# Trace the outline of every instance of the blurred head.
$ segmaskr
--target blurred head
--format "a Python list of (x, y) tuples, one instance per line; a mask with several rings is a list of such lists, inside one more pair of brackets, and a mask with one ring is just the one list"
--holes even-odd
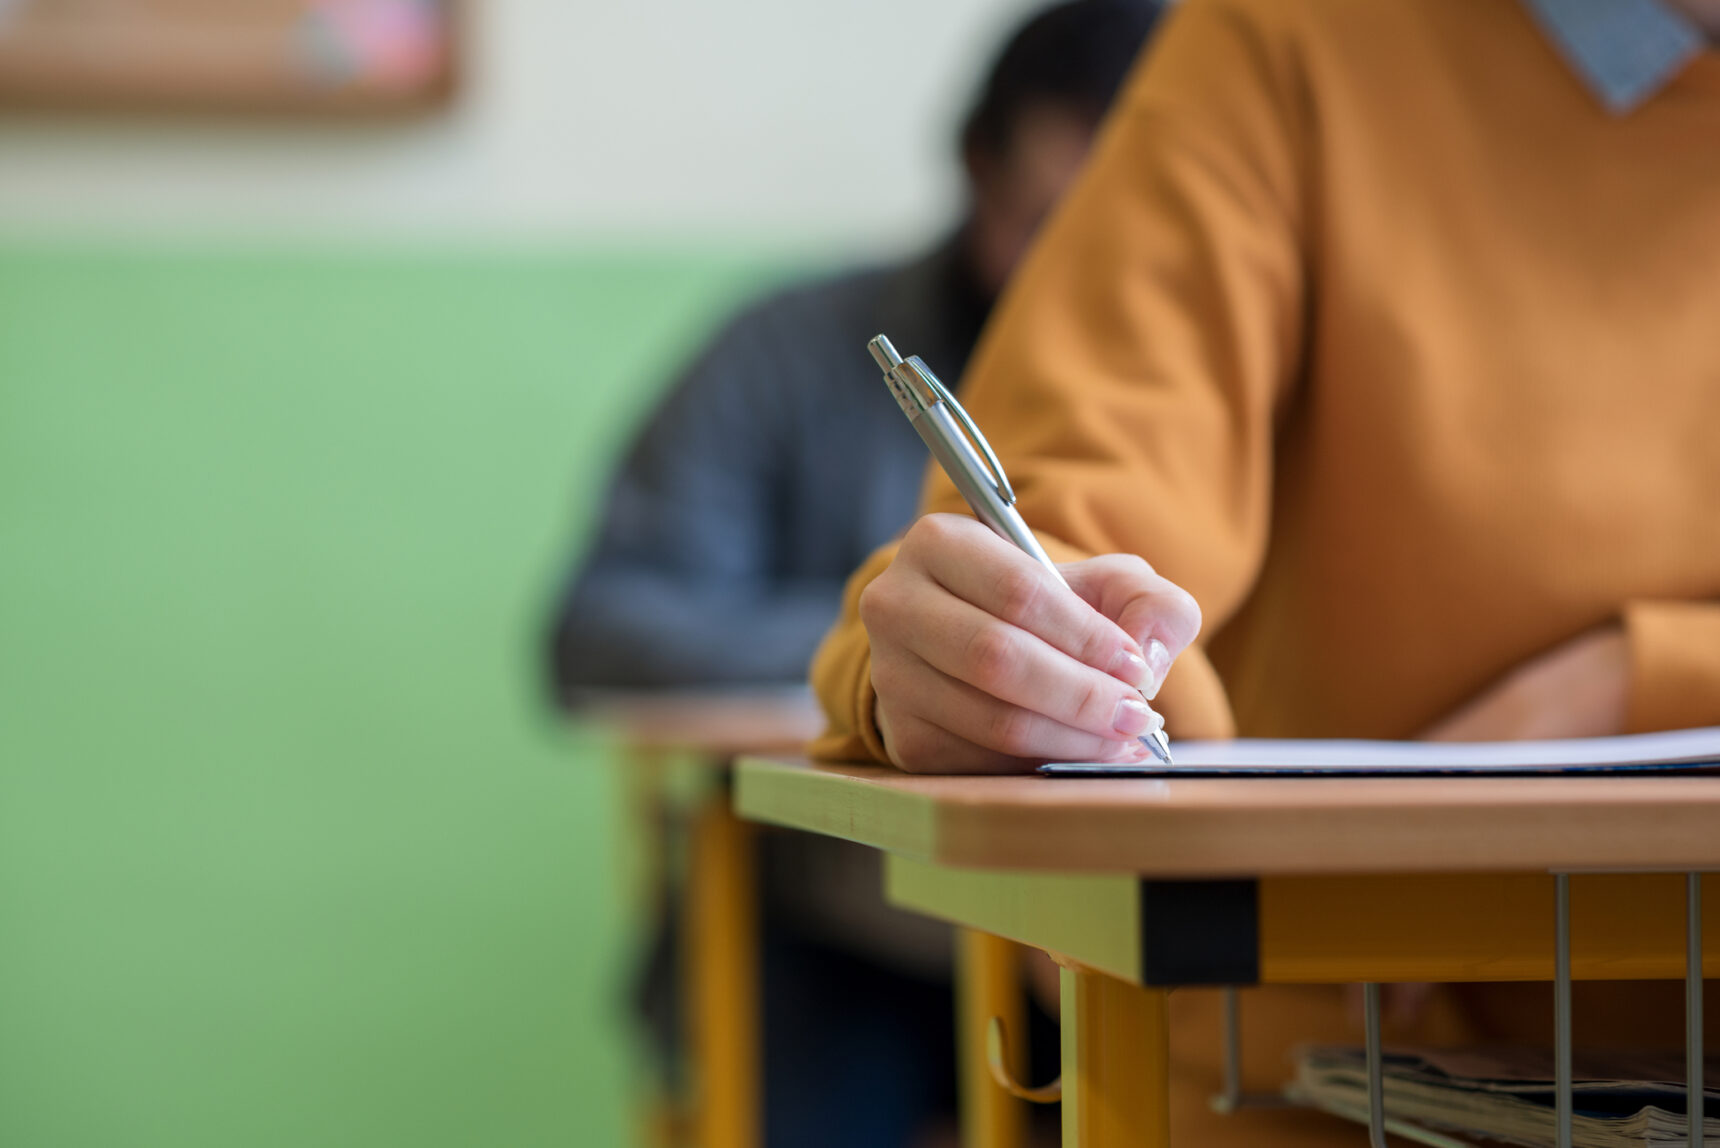
[(993, 65), (961, 132), (961, 148), (969, 185), (968, 254), (980, 284), (991, 293), (1000, 290), (1039, 227), (1078, 173), (1099, 123), (1117, 93), (1163, 8), (1157, 0), (1070, 0), (1042, 11), (1014, 33)]

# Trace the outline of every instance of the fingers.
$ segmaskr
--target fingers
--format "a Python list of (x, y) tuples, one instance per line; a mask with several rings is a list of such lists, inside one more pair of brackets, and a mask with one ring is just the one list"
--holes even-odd
[(878, 722), (893, 764), (909, 773), (970, 774), (1027, 773), (1037, 768), (1038, 760), (1011, 758), (968, 741), (919, 717), (907, 715), (886, 719), (881, 710)]
[[(905, 717), (922, 722), (923, 730), (905, 726), (907, 742), (898, 730), (892, 748), (907, 760), (915, 760), (943, 749), (956, 750), (957, 746), (982, 748), (988, 753), (1038, 764), (1047, 760), (1114, 761), (1144, 759), (1150, 752), (1130, 735), (1109, 731), (1097, 733), (1071, 726), (1024, 706), (1011, 703), (948, 675), (909, 652), (896, 652), (880, 660), (875, 654), (872, 670), (874, 688), (880, 695), (911, 696), (915, 705)], [(927, 740), (935, 722), (935, 730), (956, 740), (941, 738), (934, 744)], [(963, 747), (956, 756), (964, 761), (973, 756)], [(1137, 694), (1132, 696), (1134, 705), (1146, 711)], [(1148, 728), (1157, 728), (1158, 720), (1153, 717)]]
[(1062, 579), (975, 520), (959, 516), (933, 515), (920, 519), (903, 548), (945, 590), (988, 615), (1037, 637), (1055, 650), (1138, 688), (1148, 684), (1150, 678), (1142, 647), (1127, 632), (1078, 594), (1071, 594)]
[(1072, 589), (1099, 612), (1116, 620), (1117, 626), (1139, 645), (1151, 679), (1143, 688), (1149, 699), (1156, 697), (1175, 658), (1197, 638), (1202, 624), (1200, 608), (1191, 595), (1155, 572), (1145, 560), (1133, 555), (1111, 554), (1061, 567)]
[[(990, 614), (929, 581), (906, 587), (903, 593), (923, 600), (902, 603), (917, 623), (898, 636), (903, 648), (949, 679), (966, 686), (971, 696), (962, 713), (969, 714), (982, 697), (1005, 708), (988, 708), (982, 743), (1009, 754), (1032, 752), (1036, 745), (1047, 756), (1065, 756), (1049, 742), (1036, 743), (1032, 736), (1046, 727), (1030, 721), (1035, 715), (1094, 737), (1115, 740), (1132, 738), (1159, 727), (1161, 720), (1144, 702), (1136, 688), (1061, 651), (1028, 630)], [(1090, 741), (1074, 752), (1085, 755), (1098, 751)], [(1074, 595), (1054, 583), (1059, 596), (1074, 601)], [(1002, 716), (1010, 708), (1018, 715)]]
[(891, 762), (906, 772), (949, 774), (984, 773), (1029, 773), (1048, 760), (1066, 760), (1112, 762), (1138, 762), (1151, 760), (1151, 753), (1138, 742), (1110, 743), (1103, 754), (1074, 754), (1067, 758), (1055, 758), (1039, 753), (1012, 756), (965, 738), (922, 717), (910, 713), (886, 720), (881, 710), (879, 721)]

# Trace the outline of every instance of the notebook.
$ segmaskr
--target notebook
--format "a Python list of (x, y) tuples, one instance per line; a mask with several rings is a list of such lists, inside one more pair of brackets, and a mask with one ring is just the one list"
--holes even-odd
[(1720, 772), (1720, 726), (1657, 733), (1600, 738), (1539, 741), (1448, 743), (1327, 739), (1238, 739), (1223, 741), (1173, 741), (1174, 766), (1157, 763), (1055, 763), (1040, 767), (1040, 773), (1056, 777), (1155, 777), (1456, 775), (1499, 776), (1545, 774), (1670, 773)]

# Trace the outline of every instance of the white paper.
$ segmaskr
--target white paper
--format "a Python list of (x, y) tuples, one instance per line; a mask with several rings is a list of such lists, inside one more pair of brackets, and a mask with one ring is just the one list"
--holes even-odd
[(1636, 766), (1713, 764), (1720, 769), (1720, 726), (1616, 737), (1562, 740), (1460, 743), (1321, 739), (1238, 739), (1226, 741), (1174, 740), (1172, 746), (1174, 767), (1098, 764), (1047, 768), (1050, 773), (1066, 767), (1080, 772), (1175, 773), (1184, 768), (1246, 772), (1299, 771), (1433, 772), (1560, 771), (1572, 769)]

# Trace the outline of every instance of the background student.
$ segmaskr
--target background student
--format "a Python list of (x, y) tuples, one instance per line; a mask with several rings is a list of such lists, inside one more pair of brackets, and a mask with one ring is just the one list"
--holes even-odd
[[(866, 268), (795, 286), (747, 308), (710, 342), (643, 429), (616, 478), (596, 537), (575, 570), (552, 630), (550, 669), (558, 688), (803, 681), (813, 650), (839, 611), (843, 583), (856, 564), (912, 521), (927, 461), (925, 450), (888, 396), (865, 349), (866, 340), (883, 330), (953, 380), (960, 376), (993, 302), (1038, 227), (1078, 172), (1105, 111), (1158, 16), (1159, 4), (1145, 0), (1079, 0), (1046, 9), (1018, 28), (991, 67), (959, 136), (967, 199), (963, 221), (931, 249), (903, 263)], [(878, 140), (854, 141), (855, 164), (882, 163)]]

